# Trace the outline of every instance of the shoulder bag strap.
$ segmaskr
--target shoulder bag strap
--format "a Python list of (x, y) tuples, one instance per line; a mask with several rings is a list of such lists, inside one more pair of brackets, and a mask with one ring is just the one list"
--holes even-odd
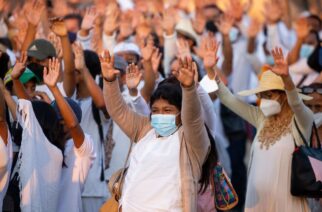
[[(306, 147), (307, 145), (308, 147), (308, 143), (300, 130), (297, 123), (295, 118), (294, 117), (294, 122), (297, 130), (301, 137)], [(298, 147), (296, 144), (295, 140), (294, 139), (295, 146)]]

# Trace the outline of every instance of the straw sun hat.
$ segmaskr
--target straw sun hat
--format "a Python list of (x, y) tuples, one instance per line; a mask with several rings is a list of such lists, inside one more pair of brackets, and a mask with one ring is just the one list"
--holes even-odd
[[(274, 90), (278, 90), (285, 91), (284, 84), (282, 78), (271, 71), (265, 71), (260, 78), (258, 87), (250, 90), (247, 90), (239, 92), (238, 94), (242, 96), (248, 96), (256, 94), (267, 91)], [(309, 100), (313, 99), (312, 97), (299, 93), (300, 98), (303, 100)]]

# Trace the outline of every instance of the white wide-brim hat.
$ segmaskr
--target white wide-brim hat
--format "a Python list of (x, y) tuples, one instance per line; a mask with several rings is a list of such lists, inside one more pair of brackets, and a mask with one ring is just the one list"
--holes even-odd
[[(272, 72), (272, 71), (269, 70), (264, 72), (263, 73), (259, 81), (259, 83), (258, 87), (253, 89), (249, 90), (242, 91), (238, 93), (241, 96), (248, 96), (256, 94), (267, 91), (276, 90), (285, 91), (285, 89), (283, 81), (281, 77)], [(306, 95), (299, 93), (300, 98), (306, 101), (308, 100), (312, 100), (313, 98), (307, 95)]]

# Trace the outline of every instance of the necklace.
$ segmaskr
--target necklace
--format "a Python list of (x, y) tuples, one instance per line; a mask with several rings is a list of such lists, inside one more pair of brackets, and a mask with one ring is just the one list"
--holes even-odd
[(282, 137), (291, 132), (291, 128), (290, 125), (293, 115), (292, 111), (290, 110), (286, 114), (282, 116), (277, 118), (273, 117), (266, 119), (263, 127), (259, 133), (258, 139), (261, 144), (260, 146), (261, 150), (264, 146), (267, 149), (281, 139)]

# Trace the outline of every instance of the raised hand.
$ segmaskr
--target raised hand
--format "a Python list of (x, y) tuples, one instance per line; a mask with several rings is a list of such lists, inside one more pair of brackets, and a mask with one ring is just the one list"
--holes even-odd
[(164, 31), (165, 31), (166, 35), (172, 35), (174, 32), (175, 26), (177, 21), (176, 18), (176, 12), (174, 8), (168, 8), (168, 9), (164, 11), (163, 16), (162, 26)]
[(81, 29), (84, 30), (91, 30), (93, 27), (94, 22), (97, 16), (96, 8), (94, 7), (93, 7), (86, 9), (86, 11), (81, 25)]
[(19, 79), (22, 74), (24, 73), (26, 66), (27, 56), (27, 52), (22, 52), (20, 59), (19, 58), (13, 68), (11, 75), (11, 77), (14, 81), (15, 80)]
[(162, 54), (162, 52), (161, 54), (158, 48), (156, 48), (156, 49), (152, 54), (151, 60), (152, 64), (152, 68), (155, 74), (159, 73), (158, 72), (159, 67), (161, 62)]
[(80, 71), (81, 71), (85, 68), (86, 64), (85, 66), (84, 52), (82, 47), (80, 43), (76, 42), (72, 45), (72, 47), (75, 57), (74, 61), (75, 63), (75, 68)]
[(58, 81), (60, 73), (60, 63), (58, 59), (56, 58), (51, 58), (53, 59), (49, 59), (49, 63), (48, 68), (46, 67), (44, 68), (43, 75), (43, 79), (45, 84), (50, 88), (56, 87), (56, 85)]
[(196, 17), (192, 22), (193, 27), (195, 31), (199, 34), (202, 34), (205, 28), (206, 22), (206, 20), (202, 12), (203, 11), (197, 10), (196, 13)]
[(114, 57), (110, 55), (111, 54), (107, 51), (104, 51), (102, 55), (100, 56), (100, 60), (102, 72), (103, 79), (109, 82), (115, 81), (117, 77), (120, 73), (118, 70), (114, 69)]
[(119, 20), (120, 13), (119, 9), (118, 9), (116, 4), (109, 4), (106, 11), (105, 16), (106, 17), (104, 22), (103, 29), (104, 33), (108, 35), (113, 35), (113, 34), (119, 26), (118, 20)]
[(298, 38), (303, 40), (304, 39), (309, 35), (311, 28), (306, 18), (302, 18), (298, 19), (296, 23), (295, 28)]
[(261, 24), (257, 21), (259, 20), (253, 19), (251, 22), (247, 32), (249, 38), (253, 38), (256, 37), (258, 33), (259, 33), (261, 29)]
[(147, 39), (147, 41), (145, 45), (142, 41), (140, 47), (141, 47), (141, 51), (142, 57), (144, 61), (151, 61), (152, 55), (154, 51), (156, 51), (157, 48), (154, 46), (154, 42), (152, 37), (149, 36)]
[(264, 14), (266, 19), (267, 24), (273, 24), (278, 22), (282, 17), (282, 9), (278, 0), (270, 0), (265, 3), (265, 10)]
[(217, 55), (218, 50), (219, 48), (219, 44), (216, 40), (215, 37), (208, 36), (206, 45), (203, 59), (204, 67), (207, 69), (213, 69), (216, 65), (219, 59)]
[(58, 36), (62, 37), (67, 36), (67, 28), (63, 20), (64, 19), (58, 18), (54, 18), (50, 20), (51, 22), (51, 30)]
[(130, 36), (134, 33), (134, 29), (132, 25), (132, 14), (129, 12), (122, 14), (121, 21), (119, 27), (119, 36), (120, 40), (125, 39), (123, 38), (128, 38)]
[(187, 57), (190, 58), (191, 58), (191, 53), (189, 45), (187, 41), (181, 38), (178, 38), (176, 43), (177, 47), (177, 57), (182, 59), (182, 60)]
[(183, 59), (180, 59), (179, 57), (179, 66), (178, 70), (173, 71), (172, 74), (176, 77), (183, 87), (191, 87), (194, 83), (195, 71), (193, 65), (192, 59), (187, 57)]
[(135, 64), (131, 64), (127, 67), (126, 74), (126, 84), (129, 90), (136, 89), (140, 82), (142, 78), (142, 74), (139, 69), (138, 66), (134, 65)]
[(57, 58), (61, 59), (63, 56), (62, 46), (60, 38), (54, 33), (52, 31), (50, 34), (49, 32), (48, 39), (53, 45), (56, 51)]
[(289, 70), (288, 66), (287, 59), (284, 57), (283, 52), (281, 48), (276, 47), (272, 50), (271, 55), (273, 56), (275, 65), (274, 66), (270, 66), (266, 65), (266, 67), (276, 74), (282, 77), (289, 76)]
[(240, 0), (230, 0), (229, 2), (228, 9), (230, 13), (234, 18), (237, 21), (241, 21), (242, 18), (246, 7), (247, 6), (246, 3), (242, 3), (242, 1)]
[(229, 35), (229, 33), (232, 27), (233, 26), (235, 21), (234, 16), (233, 16), (229, 13), (225, 13), (225, 14), (221, 16), (218, 23), (217, 22), (217, 26), (220, 32), (224, 35)]
[(25, 16), (28, 22), (33, 25), (36, 26), (39, 24), (41, 17), (43, 10), (44, 12), (45, 6), (43, 2), (44, 1), (38, 0), (34, 0), (31, 2), (26, 4), (25, 8)]

